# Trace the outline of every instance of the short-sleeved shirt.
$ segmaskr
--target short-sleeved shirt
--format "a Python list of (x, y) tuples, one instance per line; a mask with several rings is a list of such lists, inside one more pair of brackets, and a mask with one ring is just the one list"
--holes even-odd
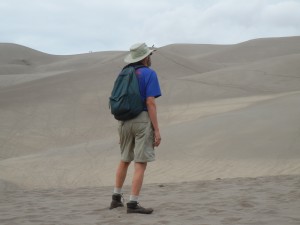
[[(157, 98), (157, 97), (161, 96), (161, 92), (159, 83), (157, 75), (155, 71), (147, 67), (143, 67), (136, 70), (136, 74), (139, 82), (139, 85), (140, 93), (144, 102), (145, 102), (148, 97), (153, 97)], [(147, 109), (145, 105), (144, 111), (147, 111)]]

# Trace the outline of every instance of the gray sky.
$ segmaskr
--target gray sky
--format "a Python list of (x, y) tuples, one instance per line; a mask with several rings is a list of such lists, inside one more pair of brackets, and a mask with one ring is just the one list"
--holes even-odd
[(85, 53), (91, 51), (127, 50), (134, 42), (145, 42), (149, 45), (160, 47), (168, 44), (177, 43), (222, 44), (234, 44), (251, 39), (265, 37), (300, 36), (300, 0), (163, 0), (0, 0), (0, 42), (21, 44), (50, 54), (70, 54)]

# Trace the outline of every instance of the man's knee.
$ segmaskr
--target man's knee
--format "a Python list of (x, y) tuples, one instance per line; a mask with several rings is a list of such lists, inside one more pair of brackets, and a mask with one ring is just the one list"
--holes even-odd
[(145, 171), (147, 166), (147, 162), (135, 162), (135, 170), (137, 170), (141, 171), (141, 170)]
[(120, 161), (120, 166), (124, 168), (128, 168), (128, 166), (129, 166), (131, 162)]

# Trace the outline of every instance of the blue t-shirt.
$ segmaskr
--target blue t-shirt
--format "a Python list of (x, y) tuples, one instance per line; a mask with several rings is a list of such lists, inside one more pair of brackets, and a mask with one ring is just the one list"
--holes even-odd
[[(144, 102), (145, 102), (148, 97), (153, 97), (157, 98), (157, 97), (161, 96), (161, 92), (159, 83), (156, 72), (153, 70), (147, 67), (143, 67), (136, 70), (136, 74), (139, 82), (139, 85), (140, 93)], [(144, 111), (147, 111), (147, 109), (145, 106)]]

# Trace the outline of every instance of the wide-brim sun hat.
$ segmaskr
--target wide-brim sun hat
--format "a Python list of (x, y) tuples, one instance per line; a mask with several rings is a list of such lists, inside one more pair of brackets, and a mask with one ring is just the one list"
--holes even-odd
[(144, 43), (136, 43), (130, 47), (130, 53), (125, 57), (124, 62), (127, 63), (133, 63), (138, 62), (142, 60), (152, 53), (152, 52), (156, 50), (152, 49), (151, 49)]

